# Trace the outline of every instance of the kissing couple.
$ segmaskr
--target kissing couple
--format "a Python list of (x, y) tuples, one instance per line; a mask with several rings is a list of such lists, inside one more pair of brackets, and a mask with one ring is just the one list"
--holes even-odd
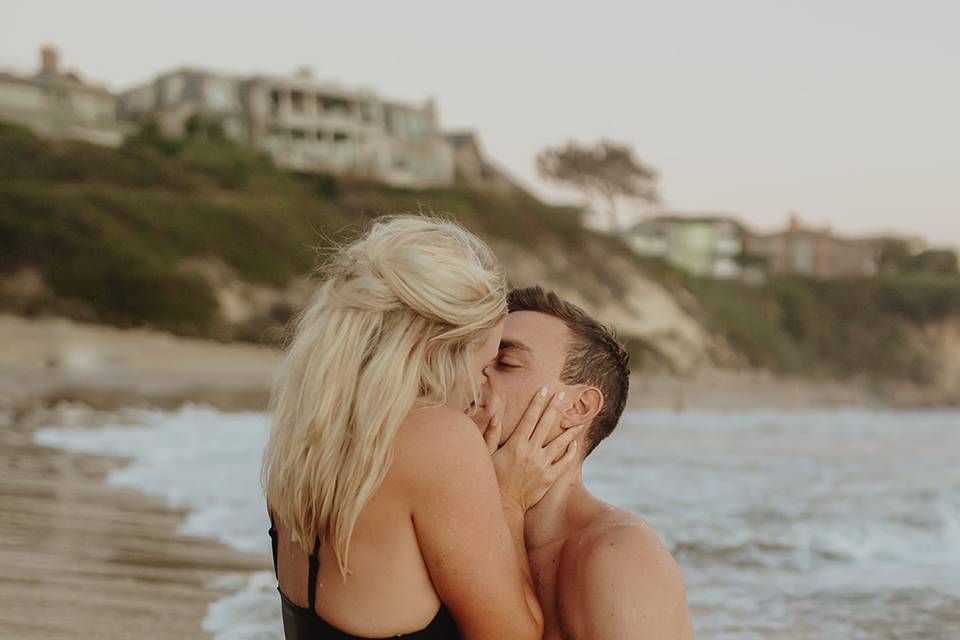
[(401, 638), (408, 640), (687, 640), (694, 637), (681, 572), (652, 527), (640, 517), (602, 502), (587, 491), (582, 478), (583, 460), (614, 431), (625, 406), (629, 383), (628, 356), (611, 331), (578, 307), (539, 287), (508, 290), (505, 274), (487, 244), (452, 221), (406, 214), (375, 219), (362, 237), (334, 251), (320, 286), (293, 322), (293, 332), (271, 395), (272, 427), (261, 470), (286, 640)]

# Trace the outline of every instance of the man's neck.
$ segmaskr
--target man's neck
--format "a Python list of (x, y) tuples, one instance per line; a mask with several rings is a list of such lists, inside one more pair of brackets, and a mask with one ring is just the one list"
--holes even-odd
[(582, 524), (586, 513), (602, 504), (587, 491), (582, 478), (582, 463), (578, 463), (554, 483), (541, 500), (526, 512), (524, 530), (525, 540), (528, 551), (565, 539)]

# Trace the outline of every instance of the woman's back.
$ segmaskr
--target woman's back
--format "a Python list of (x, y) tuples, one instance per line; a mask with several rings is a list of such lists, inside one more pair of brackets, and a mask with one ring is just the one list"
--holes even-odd
[[(265, 449), (262, 476), (268, 504), (275, 523), (276, 559), (287, 637), (389, 637), (434, 627), (437, 620), (446, 621), (444, 637), (461, 637), (472, 640), (507, 637), (533, 639), (540, 635), (543, 624), (523, 546), (523, 516), (531, 489), (526, 482), (512, 482), (507, 496), (502, 494), (484, 438), (465, 413), (478, 405), (486, 369), (496, 358), (507, 309), (505, 277), (488, 246), (454, 223), (417, 216), (400, 216), (377, 220), (362, 238), (333, 252), (326, 268), (326, 279), (295, 319), (292, 336), (271, 394), (272, 430)], [(550, 464), (539, 447), (521, 459), (542, 462), (531, 469), (532, 489), (547, 481)], [(307, 555), (315, 538), (324, 542), (316, 557)]]
[[(342, 580), (333, 548), (322, 545), (318, 552), (318, 563), (315, 612), (329, 625), (354, 636), (374, 638), (387, 637), (419, 631), (430, 625), (441, 611), (441, 602), (435, 590), (419, 544), (413, 518), (416, 484), (435, 467), (424, 463), (423, 439), (443, 438), (446, 431), (440, 428), (428, 433), (432, 421), (450, 419), (452, 411), (444, 409), (422, 409), (412, 413), (399, 429), (392, 463), (382, 483), (360, 513), (350, 545), (348, 580)], [(299, 607), (306, 608), (309, 603), (308, 585), (309, 557), (290, 538), (289, 532), (277, 520), (277, 567), (280, 590), (286, 598)], [(442, 442), (433, 441), (426, 449), (442, 446)], [(478, 447), (477, 454), (484, 455), (485, 451)]]

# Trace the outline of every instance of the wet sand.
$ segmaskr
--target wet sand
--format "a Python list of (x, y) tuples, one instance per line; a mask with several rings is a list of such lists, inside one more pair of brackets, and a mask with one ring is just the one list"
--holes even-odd
[[(201, 624), (209, 604), (222, 595), (207, 583), (226, 573), (270, 569), (270, 559), (236, 552), (213, 540), (175, 533), (187, 512), (167, 508), (163, 501), (137, 492), (107, 486), (103, 477), (124, 462), (113, 457), (73, 453), (33, 444), (32, 431), (45, 423), (56, 420), (57, 411), (13, 418), (8, 412), (0, 429), (0, 638), (126, 638), (207, 638)], [(83, 428), (102, 422), (104, 416), (90, 413)]]

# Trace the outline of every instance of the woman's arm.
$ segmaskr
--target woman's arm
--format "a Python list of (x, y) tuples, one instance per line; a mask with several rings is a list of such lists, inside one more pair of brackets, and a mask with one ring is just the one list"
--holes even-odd
[[(421, 551), (438, 596), (451, 611), (464, 640), (488, 640), (505, 638), (539, 640), (543, 630), (543, 619), (533, 586), (523, 541), (523, 515), (530, 502), (530, 482), (509, 486), (505, 492), (498, 481), (494, 466), (477, 426), (464, 415), (450, 409), (436, 408), (414, 412), (401, 430), (397, 440), (399, 461), (406, 467), (413, 521)], [(548, 487), (552, 480), (541, 470), (539, 483)], [(513, 492), (519, 487), (529, 491), (524, 496)]]
[(532, 399), (520, 420), (505, 443), (499, 446), (502, 428), (498, 417), (493, 416), (483, 434), (485, 444), (492, 457), (506, 517), (521, 560), (521, 569), (532, 586), (533, 582), (526, 551), (523, 526), (526, 511), (538, 502), (557, 478), (575, 459), (576, 438), (582, 432), (582, 428), (567, 429), (551, 441), (546, 443), (547, 436), (559, 423), (559, 403), (563, 398), (563, 393), (551, 397), (544, 387)]

